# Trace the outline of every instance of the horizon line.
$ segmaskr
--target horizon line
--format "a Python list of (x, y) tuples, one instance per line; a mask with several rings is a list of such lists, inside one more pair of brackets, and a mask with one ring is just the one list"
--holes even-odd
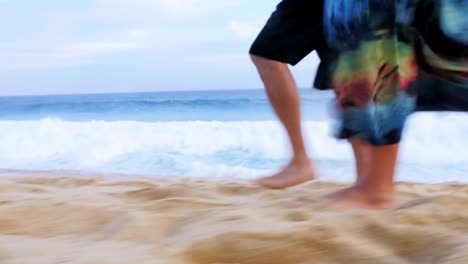
[[(0, 97), (29, 97), (52, 96), (66, 96), (89, 95), (101, 95), (124, 94), (133, 94), (156, 93), (160, 93), (183, 92), (203, 92), (224, 91), (228, 92), (231, 91), (260, 90), (264, 90), (264, 88), (239, 88), (235, 89), (203, 89), (205, 90), (196, 89), (192, 90), (188, 89), (164, 90), (154, 91), (119, 91), (101, 92), (93, 93), (87, 92), (79, 93), (81, 92), (73, 93), (63, 93), (41, 94), (29, 94), (7, 95), (0, 95)], [(312, 89), (310, 88), (297, 88), (300, 90)]]

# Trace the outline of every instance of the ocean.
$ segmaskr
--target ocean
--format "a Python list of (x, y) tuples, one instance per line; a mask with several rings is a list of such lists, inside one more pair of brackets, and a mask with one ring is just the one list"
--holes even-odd
[[(285, 132), (274, 115), (263, 90), (237, 90), (233, 91), (204, 91), (137, 93), (0, 97), (0, 168), (25, 170), (68, 170), (95, 173), (113, 173), (143, 176), (231, 178), (253, 178), (275, 172), (289, 160), (290, 151)], [(468, 182), (468, 113), (459, 113), (426, 112), (414, 114), (408, 122), (399, 159), (397, 179), (402, 181), (435, 182), (455, 181)], [(335, 122), (333, 110), (333, 94), (329, 91), (301, 90), (303, 118), (307, 147), (315, 161), (323, 179), (337, 181), (352, 181), (354, 176), (352, 152), (348, 144), (333, 137)]]

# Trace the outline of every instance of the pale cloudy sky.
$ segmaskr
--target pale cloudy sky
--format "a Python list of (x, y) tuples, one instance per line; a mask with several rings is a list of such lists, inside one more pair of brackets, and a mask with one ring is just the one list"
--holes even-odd
[[(279, 0), (75, 0), (0, 0), (0, 95), (121, 92), (143, 91), (219, 89), (262, 88), (261, 83), (248, 57), (248, 48)], [(301, 87), (311, 87), (316, 69), (317, 59), (314, 54), (292, 69)]]

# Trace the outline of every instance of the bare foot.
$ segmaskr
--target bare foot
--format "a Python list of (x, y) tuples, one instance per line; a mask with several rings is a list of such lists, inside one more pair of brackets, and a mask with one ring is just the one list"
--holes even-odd
[(358, 186), (352, 186), (354, 187), (347, 188), (323, 197), (325, 201), (342, 208), (348, 208), (371, 209), (379, 209), (390, 210), (397, 209), (397, 206), (395, 202), (392, 194), (378, 194), (367, 191), (366, 189)]
[(310, 161), (308, 159), (305, 161), (293, 161), (288, 164), (284, 169), (277, 173), (271, 176), (258, 179), (255, 182), (264, 187), (272, 189), (283, 189), (303, 183), (312, 180), (316, 178), (316, 173), (312, 166)]

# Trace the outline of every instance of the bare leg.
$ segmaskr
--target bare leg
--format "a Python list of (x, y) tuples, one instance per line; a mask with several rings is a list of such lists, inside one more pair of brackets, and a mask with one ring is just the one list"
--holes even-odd
[(359, 185), (364, 182), (367, 176), (368, 176), (368, 172), (370, 168), (371, 162), (371, 148), (372, 146), (365, 141), (360, 138), (356, 137), (351, 140), (351, 143), (355, 159), (356, 173), (356, 185)]
[[(358, 186), (365, 183), (365, 181), (369, 174), (370, 165), (372, 160), (371, 149), (372, 146), (365, 141), (355, 136), (350, 142), (352, 147), (355, 160), (356, 174), (356, 181), (355, 185)], [(301, 200), (308, 201), (317, 201), (317, 197), (306, 197), (301, 197)], [(341, 192), (348, 190), (346, 189), (339, 192), (334, 193), (330, 195), (325, 196), (325, 199), (330, 199), (336, 196)]]
[(337, 205), (348, 208), (384, 209), (392, 209), (396, 208), (394, 196), (394, 177), (399, 144), (394, 145), (382, 146), (369, 146), (370, 153), (371, 157), (369, 161), (368, 174), (364, 177), (358, 178), (355, 185), (349, 188), (337, 192), (327, 196), (326, 199)]
[(288, 165), (282, 170), (274, 175), (256, 180), (259, 184), (265, 187), (275, 189), (280, 189), (285, 188), (306, 182), (315, 178), (315, 173), (305, 148), (302, 132), (300, 110), (300, 102), (298, 92), (295, 83), (287, 65), (283, 63), (251, 55), (252, 60), (256, 66), (260, 76), (264, 84), (270, 102), (275, 112), (285, 128), (288, 134), (293, 150), (293, 157)]

